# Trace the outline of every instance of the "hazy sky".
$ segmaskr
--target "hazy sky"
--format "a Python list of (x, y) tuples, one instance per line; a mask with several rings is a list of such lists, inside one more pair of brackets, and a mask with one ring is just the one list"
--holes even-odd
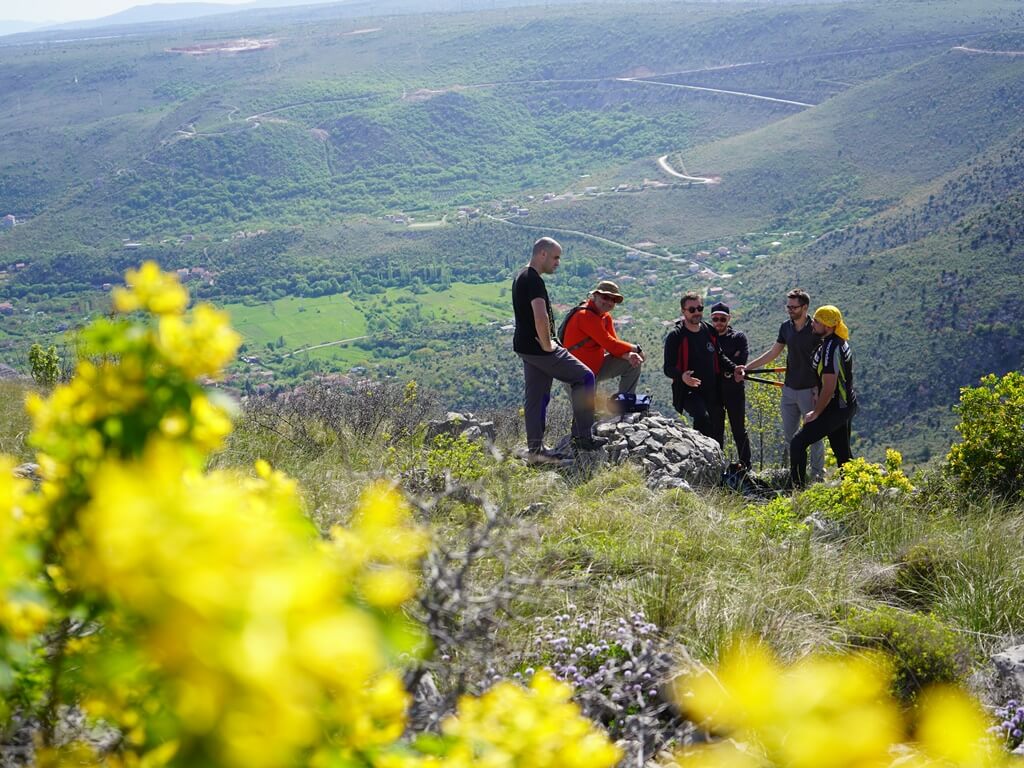
[[(152, 4), (148, 0), (0, 0), (0, 20), (45, 21), (73, 21), (97, 18), (121, 11), (134, 6)], [(206, 2), (217, 2), (225, 4), (237, 4), (248, 0), (202, 0)], [(161, 3), (181, 3), (189, 0), (160, 0)]]

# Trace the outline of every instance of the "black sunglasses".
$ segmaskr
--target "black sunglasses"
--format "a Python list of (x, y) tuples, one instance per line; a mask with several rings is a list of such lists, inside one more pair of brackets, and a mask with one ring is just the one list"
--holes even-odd
[(703, 305), (699, 305), (695, 307), (688, 307), (683, 310), (690, 313), (698, 313), (703, 311), (704, 307)]

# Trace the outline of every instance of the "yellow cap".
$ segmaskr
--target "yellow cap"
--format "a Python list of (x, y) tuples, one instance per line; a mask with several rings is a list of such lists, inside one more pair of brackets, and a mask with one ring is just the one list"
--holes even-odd
[(818, 308), (813, 315), (813, 319), (822, 324), (834, 329), (835, 335), (844, 340), (848, 340), (850, 336), (849, 330), (843, 320), (841, 311), (833, 305), (825, 305)]

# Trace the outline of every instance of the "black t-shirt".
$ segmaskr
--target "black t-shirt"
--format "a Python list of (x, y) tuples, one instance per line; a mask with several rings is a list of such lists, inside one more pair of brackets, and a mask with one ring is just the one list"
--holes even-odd
[(832, 334), (824, 339), (814, 355), (812, 361), (818, 378), (826, 374), (837, 374), (837, 384), (833, 397), (833, 401), (838, 400), (839, 407), (845, 408), (856, 401), (853, 373), (853, 356), (849, 343)]
[(552, 354), (542, 348), (538, 340), (532, 305), (533, 298), (543, 298), (548, 316), (550, 334), (555, 332), (552, 309), (544, 281), (538, 272), (532, 267), (528, 265), (521, 270), (512, 282), (512, 295), (515, 323), (515, 331), (513, 339), (513, 348), (515, 352), (532, 355)]
[(821, 340), (812, 331), (809, 317), (801, 330), (797, 330), (793, 321), (789, 319), (780, 326), (777, 342), (787, 347), (787, 369), (784, 381), (785, 386), (794, 389), (805, 389), (817, 387), (818, 381), (812, 359)]

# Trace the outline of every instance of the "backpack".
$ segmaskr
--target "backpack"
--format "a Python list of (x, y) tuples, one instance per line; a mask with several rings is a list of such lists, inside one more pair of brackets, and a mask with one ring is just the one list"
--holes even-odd
[(620, 414), (631, 413), (646, 413), (650, 410), (651, 404), (651, 397), (649, 394), (639, 396), (634, 393), (618, 393), (612, 397), (611, 402), (617, 405)]
[[(557, 331), (557, 338), (560, 344), (564, 345), (565, 332), (569, 322), (574, 315), (579, 311), (590, 311), (585, 303), (581, 303), (571, 308), (564, 317)], [(581, 347), (586, 343), (587, 338), (584, 339), (566, 350), (572, 351)]]
[(743, 465), (737, 462), (729, 464), (723, 472), (721, 479), (721, 485), (743, 495), (747, 498), (756, 499), (771, 499), (777, 494), (768, 484), (756, 477)]

